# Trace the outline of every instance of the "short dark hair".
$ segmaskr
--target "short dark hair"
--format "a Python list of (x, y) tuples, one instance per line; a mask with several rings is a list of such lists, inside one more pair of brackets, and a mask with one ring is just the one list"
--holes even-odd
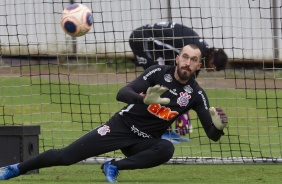
[(214, 60), (214, 64), (216, 68), (216, 71), (219, 71), (225, 69), (226, 66), (228, 61), (228, 57), (224, 50), (220, 48), (218, 49), (217, 49), (213, 47), (208, 49), (206, 54), (205, 57), (206, 57), (205, 60), (205, 64), (213, 58)]
[[(228, 61), (228, 57), (224, 50), (220, 48), (221, 49), (217, 49), (213, 47), (208, 49), (203, 53), (202, 62), (204, 65), (204, 67), (207, 67), (208, 63), (211, 59), (214, 59), (214, 63), (216, 71), (219, 71), (225, 69), (226, 66)], [(199, 76), (200, 70), (197, 70), (195, 73), (194, 79), (195, 78)]]

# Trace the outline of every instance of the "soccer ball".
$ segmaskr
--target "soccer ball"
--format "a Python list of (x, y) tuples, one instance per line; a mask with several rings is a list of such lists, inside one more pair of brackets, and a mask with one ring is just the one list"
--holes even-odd
[(91, 10), (87, 7), (81, 4), (77, 3), (73, 4), (64, 9), (61, 20), (61, 25), (65, 33), (71, 36), (76, 37), (82, 36), (86, 34), (91, 28), (93, 22), (93, 18), (91, 12)]

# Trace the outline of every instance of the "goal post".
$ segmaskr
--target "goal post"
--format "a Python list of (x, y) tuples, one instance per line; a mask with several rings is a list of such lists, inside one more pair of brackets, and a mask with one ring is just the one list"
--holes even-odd
[[(208, 1), (202, 0), (163, 0), (159, 1), (141, 0), (88, 0), (76, 1), (89, 7), (92, 11), (94, 22), (90, 31), (84, 36), (73, 38), (65, 34), (60, 25), (61, 13), (71, 2), (66, 0), (33, 0), (27, 1), (0, 1), (0, 69), (0, 126), (11, 126), (39, 125), (42, 129), (39, 138), (40, 153), (52, 148), (62, 148), (94, 128), (107, 121), (111, 116), (125, 105), (115, 99), (117, 91), (123, 86), (140, 75), (143, 69), (134, 65), (132, 52), (129, 46), (128, 40), (131, 33), (134, 29), (146, 24), (153, 24), (158, 22), (171, 21), (185, 25), (194, 29), (211, 46), (225, 49), (229, 58), (229, 62), (225, 71), (213, 72), (201, 71), (196, 81), (206, 90), (211, 105), (221, 107), (228, 116), (229, 126), (224, 130), (225, 134), (217, 143), (208, 139), (195, 112), (191, 110), (190, 114), (194, 132), (185, 136), (192, 141), (175, 144), (175, 152), (168, 164), (206, 164), (267, 163), (280, 163), (282, 158), (282, 128), (282, 91), (281, 24), (281, 2), (273, 0), (260, 1), (256, 0), (237, 1), (227, 0)], [(112, 158), (120, 159), (125, 156), (119, 150), (88, 159), (80, 163), (101, 163)]]

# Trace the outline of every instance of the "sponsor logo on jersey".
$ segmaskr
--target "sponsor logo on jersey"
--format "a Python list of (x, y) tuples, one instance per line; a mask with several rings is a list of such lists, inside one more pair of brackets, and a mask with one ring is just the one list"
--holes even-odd
[(189, 95), (186, 91), (185, 93), (181, 92), (180, 95), (181, 96), (177, 99), (177, 103), (181, 106), (187, 106), (189, 102), (190, 97), (191, 99), (191, 95)]
[(106, 135), (109, 131), (110, 133), (110, 127), (106, 125), (101, 126), (103, 127), (98, 128), (97, 133), (98, 131), (98, 135), (99, 134), (102, 136)]
[(204, 41), (201, 37), (199, 40), (200, 43), (204, 43), (203, 46), (204, 47), (208, 49), (209, 47), (209, 46), (206, 41)]
[(185, 85), (183, 89), (188, 93), (192, 93), (193, 91), (193, 90), (190, 85), (186, 85), (186, 87)]
[(169, 74), (165, 74), (164, 76), (164, 80), (167, 82), (172, 82), (173, 80), (172, 76)]
[(166, 27), (168, 27), (169, 23), (170, 22), (159, 22), (157, 23), (156, 24), (156, 25)]
[(198, 91), (198, 94), (202, 95), (201, 96), (206, 110), (208, 110), (207, 103), (206, 99), (202, 91)]
[(176, 96), (178, 95), (176, 91), (176, 89), (171, 90), (170, 88), (169, 92)]
[[(168, 27), (170, 23), (171, 22), (159, 22), (155, 24), (159, 26)], [(174, 28), (175, 24), (173, 21), (170, 26), (170, 28)]]
[(161, 68), (156, 68), (150, 71), (145, 75), (143, 76), (143, 80), (147, 80), (148, 77), (156, 72), (161, 71)]
[(142, 57), (136, 56), (138, 64), (147, 64), (147, 59)]
[(151, 138), (152, 136), (141, 131), (133, 125), (131, 127), (131, 131), (141, 137), (146, 138)]
[(173, 119), (173, 118), (179, 114), (177, 111), (173, 111), (169, 108), (164, 106), (162, 106), (159, 104), (152, 104), (147, 107), (149, 108), (147, 108), (150, 113), (160, 118), (161, 119), (163, 119), (169, 121)]

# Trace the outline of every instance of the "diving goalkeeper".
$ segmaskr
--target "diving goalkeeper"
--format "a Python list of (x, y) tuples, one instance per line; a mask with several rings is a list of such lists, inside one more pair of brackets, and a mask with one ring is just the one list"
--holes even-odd
[[(161, 139), (161, 136), (174, 121), (182, 114), (191, 109), (195, 110), (199, 118), (203, 128), (208, 138), (214, 141), (218, 141), (224, 133), (223, 130), (227, 125), (227, 118), (222, 109), (210, 107), (207, 95), (193, 77), (196, 71), (200, 69), (201, 65), (201, 50), (195, 45), (186, 45), (176, 57), (176, 66), (162, 66), (156, 65), (148, 68), (137, 78), (118, 91), (116, 100), (129, 104), (112, 116), (110, 120), (79, 138), (66, 147), (59, 149), (51, 149), (22, 162), (0, 168), (0, 180), (7, 180), (23, 174), (31, 170), (55, 166), (68, 166), (91, 157), (117, 150), (121, 150), (126, 157), (120, 160), (113, 160), (105, 162), (101, 167), (106, 177), (106, 182), (117, 182), (117, 178), (119, 171), (125, 170), (142, 169), (158, 166), (166, 162), (173, 156), (174, 150), (174, 145), (168, 140)], [(189, 86), (194, 90), (186, 91), (186, 86)]]

